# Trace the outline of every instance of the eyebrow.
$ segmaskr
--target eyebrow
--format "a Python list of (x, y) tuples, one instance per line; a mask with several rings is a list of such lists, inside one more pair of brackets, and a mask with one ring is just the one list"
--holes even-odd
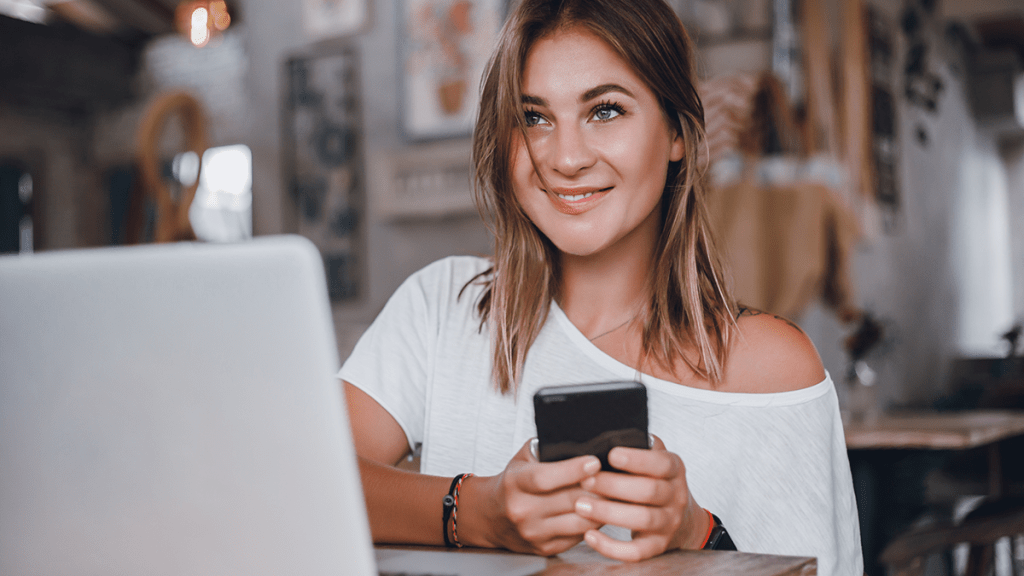
[[(579, 102), (587, 102), (610, 92), (619, 92), (631, 98), (636, 99), (633, 93), (621, 85), (615, 84), (602, 84), (586, 91), (579, 97)], [(527, 94), (522, 94), (522, 104), (546, 107), (548, 104), (545, 99)]]

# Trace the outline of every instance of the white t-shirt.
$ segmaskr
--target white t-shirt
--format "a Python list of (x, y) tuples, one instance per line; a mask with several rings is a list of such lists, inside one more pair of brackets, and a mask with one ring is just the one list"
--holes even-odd
[(486, 328), (481, 332), (475, 305), (483, 287), (475, 283), (458, 296), (468, 280), (489, 266), (488, 260), (472, 257), (450, 257), (429, 265), (404, 282), (360, 340), (338, 376), (369, 394), (397, 420), (412, 447), (422, 442), (421, 472), (446, 477), (469, 471), (484, 476), (500, 473), (513, 455), (536, 433), (532, 396), (540, 386), (638, 379), (648, 387), (649, 427), (685, 463), (690, 491), (699, 504), (719, 515), (740, 551), (817, 557), (820, 576), (862, 575), (863, 569), (857, 512), (836, 393), (829, 377), (817, 385), (791, 392), (763, 394), (728, 393), (691, 388), (642, 374), (603, 353), (574, 326), (555, 303), (527, 357), (518, 393), (502, 396), (491, 383), (490, 340)]

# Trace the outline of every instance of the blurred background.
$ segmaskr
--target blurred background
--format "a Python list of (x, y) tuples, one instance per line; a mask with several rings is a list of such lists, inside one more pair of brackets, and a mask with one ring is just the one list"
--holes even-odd
[[(226, 241), (293, 231), (311, 237), (324, 254), (343, 357), (399, 283), (413, 271), (446, 254), (488, 254), (491, 240), (469, 197), (468, 146), (480, 70), (508, 7), (502, 0), (305, 0), (301, 2), (134, 0), (0, 0), (0, 170), (3, 252), (46, 250), (158, 240), (160, 213), (195, 195), (162, 237)], [(745, 301), (791, 317), (811, 335), (836, 381), (846, 379), (855, 360), (864, 360), (875, 406), (926, 405), (948, 393), (954, 358), (1006, 356), (1013, 328), (1024, 316), (1024, 36), (1024, 3), (1019, 0), (673, 0), (697, 44), (711, 147), (710, 201)], [(753, 189), (794, 188), (776, 197)]]

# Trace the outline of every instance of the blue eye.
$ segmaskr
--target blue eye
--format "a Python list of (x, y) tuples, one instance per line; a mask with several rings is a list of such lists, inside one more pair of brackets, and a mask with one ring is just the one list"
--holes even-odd
[(526, 110), (524, 113), (524, 117), (525, 123), (527, 127), (532, 127), (540, 124), (543, 119), (541, 115), (536, 112), (532, 110)]
[(597, 106), (594, 111), (592, 116), (595, 120), (602, 121), (608, 121), (622, 115), (624, 111), (622, 107), (616, 104), (608, 103), (602, 103)]

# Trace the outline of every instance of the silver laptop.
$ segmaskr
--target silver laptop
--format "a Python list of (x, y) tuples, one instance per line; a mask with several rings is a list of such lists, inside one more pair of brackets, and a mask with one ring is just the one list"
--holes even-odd
[[(82, 250), (0, 257), (0, 575), (170, 574), (269, 575), (291, 574), (367, 576), (377, 572), (342, 395), (335, 373), (339, 365), (321, 260), (314, 246), (300, 237), (277, 237), (230, 245), (183, 244)], [(383, 570), (404, 571), (410, 552), (378, 550)], [(537, 558), (521, 557), (536, 563), (510, 572), (527, 575), (538, 570)], [(471, 573), (502, 573), (500, 567), (469, 567)], [(418, 572), (435, 571), (418, 560)]]

